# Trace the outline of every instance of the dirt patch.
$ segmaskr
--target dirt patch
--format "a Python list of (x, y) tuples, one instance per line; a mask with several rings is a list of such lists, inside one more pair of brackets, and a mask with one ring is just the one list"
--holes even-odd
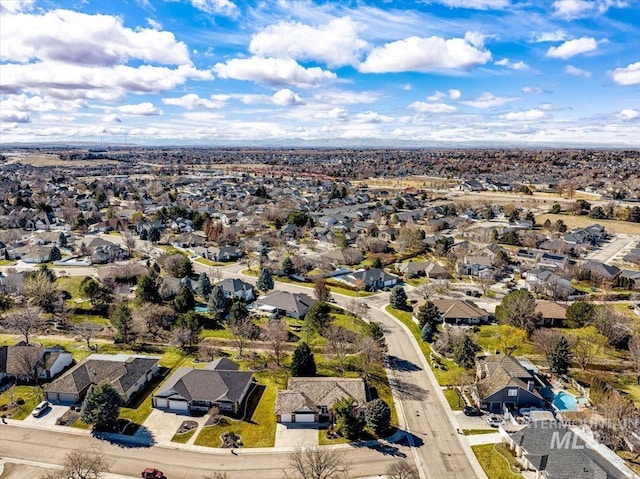
[(232, 423), (230, 419), (224, 416), (218, 415), (212, 415), (207, 421), (205, 425), (206, 426), (219, 426), (224, 427), (228, 426)]
[(80, 418), (80, 413), (74, 410), (70, 410), (65, 412), (63, 416), (59, 417), (56, 421), (57, 425), (67, 426), (71, 426)]
[(232, 431), (227, 432), (229, 433), (223, 433), (221, 436), (222, 444), (221, 448), (237, 448), (243, 445), (241, 437)]
[(188, 421), (183, 421), (176, 433), (179, 434), (184, 434), (198, 427), (198, 423), (195, 421), (186, 420)]

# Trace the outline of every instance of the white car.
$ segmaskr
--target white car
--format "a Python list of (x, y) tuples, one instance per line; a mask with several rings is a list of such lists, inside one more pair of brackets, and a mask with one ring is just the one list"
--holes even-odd
[(501, 418), (496, 416), (492, 416), (487, 419), (487, 424), (492, 427), (498, 427), (504, 423), (504, 420)]
[(32, 416), (34, 417), (38, 417), (42, 415), (50, 406), (50, 403), (47, 401), (42, 401), (36, 406), (32, 412)]

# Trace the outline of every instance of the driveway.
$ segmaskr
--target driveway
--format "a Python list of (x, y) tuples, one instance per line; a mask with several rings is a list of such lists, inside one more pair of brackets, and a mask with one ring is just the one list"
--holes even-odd
[(55, 426), (57, 419), (61, 417), (65, 413), (69, 410), (69, 405), (53, 405), (48, 409), (40, 416), (36, 418), (31, 415), (28, 416), (22, 421), (26, 424), (32, 424), (35, 426), (44, 426), (48, 427), (51, 426)]
[[(200, 429), (209, 418), (209, 415), (198, 417), (173, 413), (153, 408), (150, 414), (145, 421), (143, 425), (154, 439), (156, 444), (171, 444), (171, 440), (184, 420), (194, 421), (198, 423)], [(195, 439), (199, 431), (197, 431), (191, 439)]]
[(299, 424), (291, 423), (285, 424), (281, 423), (277, 423), (276, 428), (275, 447), (293, 448), (303, 446), (318, 446), (318, 436), (319, 424)]

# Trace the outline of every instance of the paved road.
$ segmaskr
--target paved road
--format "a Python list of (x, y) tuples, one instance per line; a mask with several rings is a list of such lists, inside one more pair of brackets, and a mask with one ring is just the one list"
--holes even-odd
[[(109, 444), (84, 435), (68, 434), (46, 430), (39, 430), (0, 424), (0, 453), (2, 457), (22, 459), (47, 464), (60, 464), (67, 453), (74, 449), (84, 449), (92, 445), (101, 448), (111, 473), (126, 475), (137, 475), (144, 466), (152, 466), (161, 469), (170, 479), (199, 479), (216, 471), (227, 471), (230, 479), (245, 479), (249, 477), (258, 477), (262, 479), (283, 479), (288, 460), (286, 452), (255, 453), (248, 450), (240, 450), (237, 455), (232, 455), (229, 451), (206, 453), (187, 450), (160, 447), (142, 448), (125, 448)], [(390, 463), (398, 458), (383, 451), (370, 448), (351, 448), (343, 451), (355, 477), (367, 476), (382, 474)], [(401, 446), (397, 450), (398, 454), (409, 454), (408, 448)]]
[(604, 244), (600, 249), (589, 254), (588, 257), (590, 260), (599, 261), (605, 263), (609, 263), (617, 254), (637, 241), (636, 238), (625, 235), (617, 235), (614, 239), (609, 242)]

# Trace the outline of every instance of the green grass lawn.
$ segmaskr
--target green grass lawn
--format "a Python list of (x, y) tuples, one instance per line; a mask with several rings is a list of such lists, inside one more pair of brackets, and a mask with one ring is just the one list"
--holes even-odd
[(17, 262), (10, 260), (3, 259), (1, 260), (0, 261), (0, 266), (11, 266), (15, 264)]
[(219, 262), (215, 262), (206, 258), (200, 258), (202, 257), (195, 259), (195, 262), (208, 266), (215, 267), (223, 266), (227, 266), (235, 263), (232, 262), (226, 263)]
[(2, 408), (6, 405), (21, 398), (25, 401), (23, 405), (16, 405), (5, 410), (0, 411), (0, 414), (9, 416), (13, 419), (21, 420), (27, 417), (32, 411), (36, 405), (44, 399), (44, 395), (42, 389), (37, 386), (21, 386), (10, 387), (1, 394), (0, 395), (0, 408)]
[[(496, 338), (496, 334), (498, 330), (498, 325), (482, 325), (478, 334), (477, 335), (477, 343), (485, 351), (492, 353), (497, 349), (500, 349), (499, 341)], [(518, 346), (513, 355), (518, 356), (527, 356), (535, 353), (532, 345), (528, 340)]]
[(490, 445), (472, 446), (472, 449), (483, 469), (489, 479), (522, 479), (522, 475), (512, 472), (511, 465), (515, 463), (515, 460), (503, 444)]
[(622, 388), (622, 389), (625, 393), (629, 394), (630, 398), (635, 402), (636, 407), (640, 409), (640, 385), (634, 384)]
[(443, 392), (452, 410), (462, 410), (465, 404), (464, 402), (455, 389), (447, 389), (443, 391)]
[(327, 436), (327, 428), (323, 427), (318, 430), (318, 441), (319, 445), (323, 446), (328, 445), (347, 444), (351, 442), (350, 440), (345, 437), (338, 436), (335, 438), (329, 439)]
[(463, 429), (463, 434), (467, 436), (474, 435), (478, 435), (495, 433), (498, 431), (495, 429)]
[(170, 441), (178, 443), (182, 444), (186, 444), (189, 440), (195, 433), (197, 429), (193, 429), (183, 434), (178, 434), (176, 433)]

